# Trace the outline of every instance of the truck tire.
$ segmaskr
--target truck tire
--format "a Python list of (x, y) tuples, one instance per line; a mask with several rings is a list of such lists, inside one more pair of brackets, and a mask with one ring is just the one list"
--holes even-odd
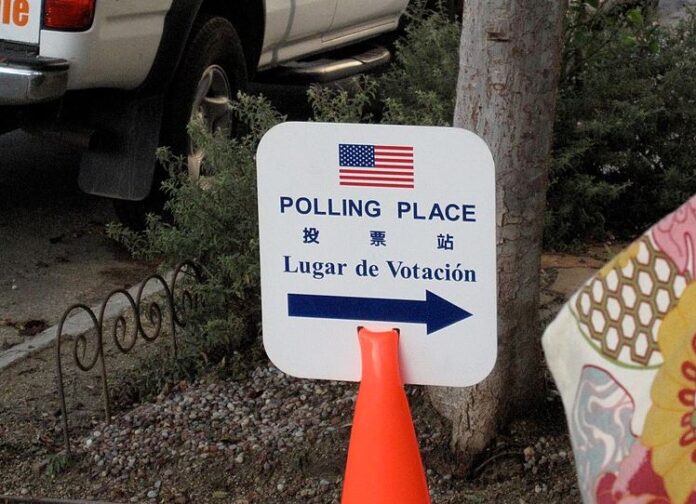
[[(230, 133), (232, 121), (231, 115), (227, 107), (227, 101), (234, 98), (239, 90), (245, 90), (247, 82), (247, 70), (241, 42), (233, 25), (224, 17), (203, 15), (194, 25), (191, 36), (165, 99), (159, 145), (168, 146), (176, 154), (186, 156), (189, 175), (195, 178), (200, 176), (202, 153), (196, 151), (190, 143), (186, 128), (191, 119), (200, 114), (210, 132), (222, 129)], [(162, 213), (166, 197), (159, 187), (167, 175), (164, 167), (157, 165), (151, 193), (144, 201), (113, 200), (117, 216), (122, 223), (133, 229), (140, 230), (145, 227), (147, 213)]]

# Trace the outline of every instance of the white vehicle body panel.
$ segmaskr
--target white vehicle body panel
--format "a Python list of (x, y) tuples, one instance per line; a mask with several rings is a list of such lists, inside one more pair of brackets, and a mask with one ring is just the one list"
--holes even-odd
[[(375, 26), (379, 20), (397, 17), (395, 18), (398, 23), (398, 17), (408, 4), (408, 0), (383, 0), (379, 1), (371, 0), (338, 0), (336, 10), (331, 27), (331, 32), (349, 29), (356, 26), (371, 25)], [(331, 38), (325, 36), (324, 39)]]
[(336, 8), (337, 0), (267, 0), (265, 4), (266, 18), (264, 40), (264, 49), (269, 50), (286, 45), (297, 40), (319, 37), (330, 28)]
[[(356, 10), (344, 6), (342, 12), (343, 20), (340, 24), (335, 24), (335, 16), (331, 21), (332, 26), (324, 31), (302, 38), (286, 37), (278, 40), (277, 27), (283, 23), (281, 16), (274, 20), (274, 25), (267, 23), (263, 49), (259, 63), (260, 71), (283, 63), (342, 46), (386, 32), (396, 29), (401, 15), (408, 4), (408, 0), (397, 0), (383, 1), (371, 0), (374, 4), (390, 6), (379, 9), (382, 15), (365, 18)], [(354, 0), (338, 0), (337, 8), (341, 9), (341, 2), (350, 2)], [(348, 15), (353, 15), (352, 23), (348, 22)], [(267, 7), (273, 3), (269, 1)], [(363, 18), (362, 22), (356, 21)], [(289, 32), (294, 33), (291, 28)], [(287, 19), (286, 23), (291, 21)]]
[(42, 30), (40, 37), (40, 56), (62, 58), (70, 61), (70, 69), (68, 90), (105, 87), (103, 88), (133, 89), (142, 83), (147, 76), (155, 58), (162, 36), (165, 17), (171, 6), (173, 0), (101, 0), (96, 3), (95, 18), (91, 29), (84, 32), (70, 32)]
[(35, 44), (39, 42), (39, 37), (41, 18), (42, 0), (0, 0), (0, 40), (8, 40), (25, 43)]
[[(27, 0), (30, 6), (29, 23), (22, 27), (2, 24), (4, 2), (14, 2), (26, 0), (0, 0), (0, 40), (4, 39), (28, 43), (39, 43), (40, 56), (64, 59), (70, 63), (68, 90), (98, 88), (135, 89), (145, 80), (154, 62), (163, 33), (165, 18), (174, 0), (97, 0), (94, 21), (89, 30), (80, 33), (40, 29), (42, 0)], [(259, 63), (260, 70), (358, 41), (396, 28), (401, 14), (408, 4), (408, 0), (265, 0), (266, 18), (263, 47)]]

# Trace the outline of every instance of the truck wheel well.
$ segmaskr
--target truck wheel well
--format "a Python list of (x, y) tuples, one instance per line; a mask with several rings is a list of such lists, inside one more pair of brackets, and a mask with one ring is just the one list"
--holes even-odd
[(265, 26), (264, 0), (241, 0), (237, 1), (225, 0), (173, 0), (172, 6), (165, 20), (164, 30), (156, 58), (147, 77), (137, 90), (138, 95), (145, 96), (166, 92), (177, 69), (196, 20), (213, 15), (223, 17), (231, 22), (240, 39), (245, 57), (248, 75), (252, 76), (256, 69), (262, 48)]
[(256, 69), (262, 48), (265, 26), (265, 20), (263, 0), (245, 0), (238, 2), (231, 2), (227, 0), (204, 0), (200, 10), (198, 14), (218, 15), (228, 19), (233, 25), (241, 41), (249, 75), (253, 75)]

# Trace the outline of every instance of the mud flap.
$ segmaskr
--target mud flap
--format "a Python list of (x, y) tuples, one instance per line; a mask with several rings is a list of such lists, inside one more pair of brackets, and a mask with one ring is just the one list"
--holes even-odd
[(107, 105), (99, 115), (108, 118), (108, 123), (95, 134), (90, 145), (90, 149), (83, 154), (78, 181), (80, 188), (87, 193), (111, 198), (138, 201), (145, 199), (151, 191), (156, 163), (156, 152), (159, 142), (163, 105), (162, 96), (123, 100), (119, 100)]

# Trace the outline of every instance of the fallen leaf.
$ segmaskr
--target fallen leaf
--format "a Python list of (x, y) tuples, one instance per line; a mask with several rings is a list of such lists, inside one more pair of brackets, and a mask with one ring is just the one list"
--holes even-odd
[(34, 336), (39, 333), (48, 328), (48, 323), (44, 320), (38, 319), (36, 320), (28, 320), (21, 323), (15, 325), (19, 332), (19, 336)]

